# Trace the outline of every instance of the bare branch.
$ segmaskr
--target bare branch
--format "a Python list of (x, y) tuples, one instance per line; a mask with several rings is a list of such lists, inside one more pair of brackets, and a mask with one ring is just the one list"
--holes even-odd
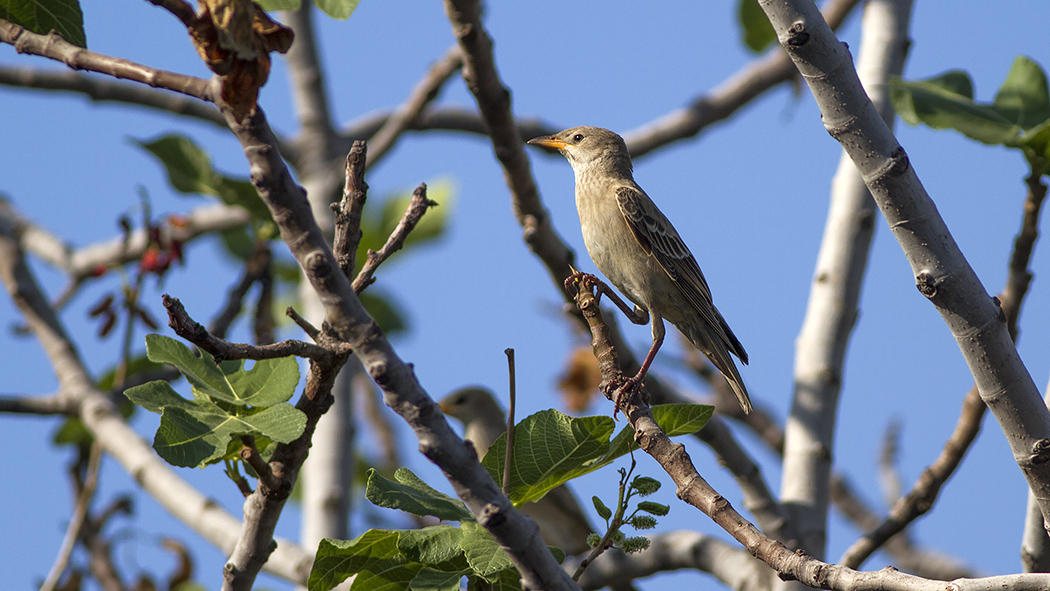
[(349, 277), (356, 265), (356, 254), (362, 235), (360, 227), (362, 213), (367, 197), (368, 186), (364, 181), (365, 163), (367, 156), (367, 144), (362, 141), (355, 141), (347, 157), (346, 164), (346, 179), (343, 191), (343, 196), (340, 202), (332, 204), (332, 208), (335, 213), (334, 226), (333, 252), (343, 273)]
[(463, 64), (462, 53), (458, 45), (452, 45), (430, 68), (424, 77), (419, 81), (406, 101), (396, 109), (385, 121), (382, 126), (370, 139), (371, 150), (366, 167), (371, 167), (382, 159), (393, 146), (402, 133), (414, 124), (427, 105), (435, 99), (443, 86), (448, 80)]
[(90, 51), (76, 46), (66, 41), (56, 34), (40, 35), (32, 33), (19, 26), (7, 21), (0, 20), (0, 41), (13, 45), (18, 52), (42, 56), (62, 62), (73, 69), (99, 72), (116, 78), (130, 80), (154, 87), (170, 90), (210, 102), (214, 102), (212, 97), (217, 95), (217, 89), (213, 91), (209, 80), (157, 69), (127, 60)]
[(76, 93), (96, 102), (111, 102), (143, 107), (183, 116), (225, 127), (225, 122), (218, 110), (210, 103), (202, 102), (195, 97), (181, 96), (135, 84), (115, 81), (77, 72), (48, 70), (36, 68), (0, 66), (0, 85), (24, 88)]
[[(163, 298), (163, 304), (169, 315), (169, 325), (179, 336), (206, 351), (219, 361), (229, 359), (271, 359), (290, 356), (296, 356), (324, 363), (332, 363), (339, 354), (321, 346), (294, 340), (288, 340), (273, 344), (256, 346), (245, 344), (228, 342), (213, 335), (202, 325), (194, 321), (188, 314), (180, 301), (165, 294)], [(348, 354), (350, 350), (346, 349), (341, 354)]]
[(383, 247), (377, 252), (369, 251), (365, 262), (352, 285), (355, 292), (359, 293), (375, 281), (373, 276), (378, 267), (394, 253), (402, 248), (407, 237), (416, 226), (429, 207), (438, 206), (437, 202), (430, 200), (426, 197), (426, 183), (421, 183), (414, 192), (410, 203), (398, 224), (391, 233)]
[(30, 414), (43, 415), (75, 415), (77, 411), (76, 404), (59, 394), (53, 394), (46, 396), (0, 396), (0, 413)]
[[(938, 457), (923, 472), (908, 494), (897, 501), (884, 521), (873, 528), (849, 548), (839, 561), (843, 564), (857, 568), (879, 547), (913, 521), (931, 509), (943, 485), (955, 471), (975, 439), (987, 408), (976, 386), (965, 397), (957, 424)], [(1017, 324), (1032, 275), (1030, 268), (1031, 259), (1038, 234), (1038, 221), (1047, 191), (1038, 174), (1033, 174), (1028, 177), (1028, 193), (1024, 203), (1022, 220), (1008, 266), (1009, 271), (1006, 284), (997, 299), (1009, 334), (1016, 341), (1018, 331)], [(1042, 537), (1047, 537), (1043, 522), (1040, 518), (1037, 523), (1027, 525), (1026, 529), (1033, 529)], [(1037, 560), (1041, 553), (1022, 549), (1025, 562)]]
[(98, 442), (94, 442), (90, 447), (88, 462), (86, 470), (86, 478), (78, 485), (76, 493), (76, 500), (72, 517), (68, 526), (56, 559), (51, 568), (41, 587), (41, 591), (54, 591), (66, 567), (90, 508), (90, 502), (94, 495), (98, 482), (99, 469), (101, 464), (102, 449)]

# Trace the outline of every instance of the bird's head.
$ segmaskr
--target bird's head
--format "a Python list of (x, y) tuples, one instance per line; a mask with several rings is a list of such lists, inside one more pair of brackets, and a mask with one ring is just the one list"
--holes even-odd
[(505, 421), (503, 411), (493, 394), (485, 388), (470, 386), (455, 391), (442, 398), (439, 402), (439, 407), (443, 413), (456, 419), (466, 425), (472, 421), (479, 419), (492, 422), (496, 425), (505, 425)]
[(542, 136), (529, 140), (529, 144), (558, 149), (567, 158), (574, 169), (584, 170), (596, 167), (612, 169), (618, 172), (626, 171), (629, 176), (632, 168), (629, 152), (623, 139), (615, 133), (604, 128), (589, 126), (577, 126), (549, 136)]

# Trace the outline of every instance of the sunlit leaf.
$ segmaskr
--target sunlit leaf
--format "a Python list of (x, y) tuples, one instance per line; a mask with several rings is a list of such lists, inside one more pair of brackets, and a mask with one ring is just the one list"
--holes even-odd
[(776, 34), (770, 22), (756, 0), (739, 0), (738, 9), (738, 21), (741, 27), (742, 36), (745, 44), (751, 51), (757, 53), (762, 51), (776, 40)]

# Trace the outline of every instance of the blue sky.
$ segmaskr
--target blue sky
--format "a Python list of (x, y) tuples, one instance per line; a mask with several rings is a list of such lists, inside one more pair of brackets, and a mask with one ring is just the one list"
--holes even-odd
[[(636, 161), (636, 178), (676, 226), (704, 269), (718, 306), (750, 354), (752, 364), (741, 371), (754, 400), (784, 417), (790, 404), (794, 340), (800, 328), (839, 147), (825, 132), (809, 92), (784, 86), (768, 93), (726, 122)], [(486, 138), (459, 133), (409, 133), (367, 178), (372, 199), (443, 180), (455, 187), (447, 237), (382, 266), (377, 281), (404, 309), (413, 329), (394, 343), (433, 397), (472, 382), (506, 392), (505, 347), (516, 348), (519, 401), (523, 413), (559, 405), (554, 386), (570, 349), (585, 341), (559, 317), (560, 296), (521, 239), (499, 168)], [(752, 59), (739, 42), (733, 3), (694, 3), (665, 8), (640, 2), (487, 2), (487, 19), (503, 81), (512, 89), (514, 112), (565, 127), (587, 123), (625, 132), (665, 114), (715, 86)], [(135, 207), (139, 186), (150, 194), (155, 213), (184, 211), (207, 202), (173, 194), (159, 166), (130, 142), (178, 131), (205, 145), (219, 171), (247, 176), (241, 147), (225, 132), (195, 121), (60, 95), (0, 88), (0, 189), (28, 217), (80, 246), (115, 236), (117, 217)], [(935, 456), (957, 419), (960, 401), (972, 382), (956, 344), (933, 307), (916, 291), (908, 265), (884, 223), (879, 223), (846, 370), (834, 461), (877, 507), (882, 503), (875, 467), (882, 435), (891, 419), (902, 420), (900, 470), (907, 486)], [(976, 144), (954, 133), (898, 125), (898, 137), (960, 246), (990, 293), (1000, 291), (1024, 196), (1024, 162), (1017, 152)], [(454, 41), (440, 3), (364, 0), (348, 22), (316, 17), (335, 120), (345, 122), (400, 103), (429, 65)], [(958, 67), (972, 73), (978, 99), (990, 100), (1018, 53), (1050, 67), (1050, 3), (1033, 0), (988, 4), (970, 0), (951, 4), (916, 2), (906, 77), (925, 77)], [(967, 460), (946, 487), (933, 513), (917, 524), (917, 539), (990, 574), (1017, 572), (1026, 484), (991, 416)], [(61, 540), (71, 501), (65, 471), (70, 452), (49, 446), (55, 419), (0, 416), (8, 484), (0, 488), (0, 555), (8, 556), (8, 587), (29, 588), (45, 575)], [(181, 26), (168, 13), (144, 3), (85, 4), (88, 43), (91, 49), (178, 72), (206, 75)], [(136, 513), (117, 556), (122, 569), (168, 570), (171, 560), (155, 548), (158, 535), (175, 535), (191, 545), (199, 562), (198, 579), (217, 589), (224, 556), (138, 493)], [(160, 318), (159, 292), (176, 295), (199, 320), (212, 317), (239, 271), (206, 240), (188, 248), (188, 267), (175, 269), (149, 301)], [(57, 384), (37, 342), (10, 333), (18, 314), (7, 297), (0, 298), (0, 359), (19, 360), (0, 371), (0, 394), (48, 394)], [(1033, 261), (1034, 282), (1021, 318), (1020, 354), (1041, 389), (1050, 374), (1048, 258), (1040, 243)], [(563, 159), (532, 152), (533, 170), (557, 231), (576, 249), (582, 269), (590, 271), (573, 205), (571, 169)], [(62, 315), (92, 370), (101, 373), (117, 357), (118, 339), (99, 341), (85, 311), (117, 283), (111, 277), (88, 286)], [(278, 59), (260, 100), (276, 130), (289, 135), (296, 130), (284, 64)], [(728, 537), (701, 514), (677, 502), (658, 465), (643, 460), (641, 470), (666, 482), (660, 500), (674, 506), (666, 523)], [(218, 470), (179, 472), (238, 515), (240, 495)], [(740, 506), (737, 490), (701, 444), (690, 442), (690, 452), (702, 472), (722, 494)], [(97, 504), (137, 488), (114, 461), (105, 462)], [(704, 388), (678, 369), (678, 343), (664, 349), (654, 368), (691, 392)], [(750, 434), (739, 430), (775, 490), (780, 487), (778, 463)], [(614, 495), (615, 473), (588, 476), (575, 486), (581, 497)], [(828, 556), (837, 558), (859, 533), (834, 516)], [(458, 76), (448, 84), (438, 103), (474, 107), (473, 99)], [(51, 68), (60, 66), (1, 47), (2, 63)], [(435, 483), (445, 484), (423, 457), (406, 452), (407, 465)], [(63, 278), (40, 262), (33, 266), (52, 296), (63, 287)], [(648, 327), (629, 327), (626, 334), (638, 352), (649, 344)], [(859, 18), (854, 14), (839, 36), (859, 49)], [(290, 506), (281, 524), (280, 535), (296, 538), (298, 513)], [(156, 427), (156, 415), (138, 413), (135, 425), (148, 439)], [(408, 429), (401, 429), (406, 451), (416, 449)], [(674, 579), (694, 583), (702, 575), (678, 574)], [(882, 567), (878, 555), (866, 567)], [(608, 413), (605, 402), (591, 411)]]

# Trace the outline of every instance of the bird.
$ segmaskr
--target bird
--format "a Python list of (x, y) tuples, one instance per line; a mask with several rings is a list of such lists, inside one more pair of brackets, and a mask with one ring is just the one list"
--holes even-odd
[(644, 325), (651, 316), (652, 344), (638, 373), (624, 383), (619, 392), (625, 392), (641, 384), (665, 337), (663, 320), (667, 320), (710, 360), (726, 379), (745, 413), (750, 413), (753, 408), (746, 388), (730, 353), (747, 365), (747, 353), (713, 302), (710, 289), (695, 258), (672, 224), (634, 179), (631, 157), (624, 140), (614, 132), (600, 127), (578, 126), (554, 134), (531, 139), (526, 143), (556, 149), (569, 161), (575, 175), (575, 199), (586, 249), (599, 271), (636, 306), (634, 322)]
[[(591, 551), (586, 539), (594, 530), (571, 490), (563, 485), (551, 490), (536, 502), (526, 504), (519, 509), (536, 522), (546, 544), (561, 548), (568, 556), (575, 556)], [(480, 461), (497, 438), (506, 431), (507, 423), (503, 409), (490, 390), (476, 386), (468, 386), (452, 392), (439, 401), (439, 406), (443, 413), (456, 419), (464, 425), (464, 439), (472, 444)]]

